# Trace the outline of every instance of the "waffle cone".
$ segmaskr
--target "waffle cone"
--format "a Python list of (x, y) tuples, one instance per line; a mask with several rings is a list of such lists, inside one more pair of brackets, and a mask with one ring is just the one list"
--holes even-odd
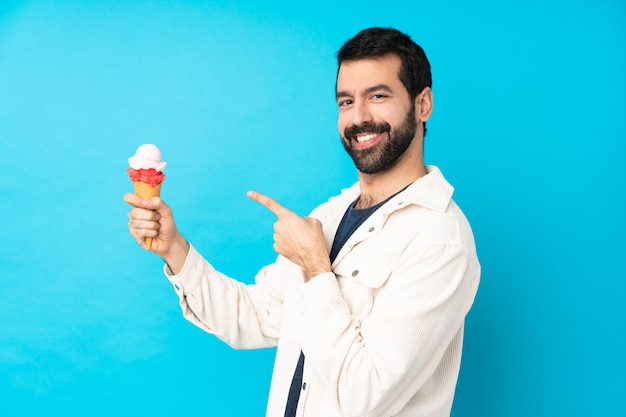
[[(134, 190), (137, 195), (143, 198), (148, 198), (160, 196), (161, 186), (163, 184), (152, 185), (139, 181), (133, 181)], [(146, 241), (147, 249), (150, 250), (151, 248), (152, 238), (148, 237), (147, 236)]]
[(153, 186), (147, 183), (139, 181), (134, 181), (133, 184), (135, 190), (135, 194), (143, 198), (149, 198), (153, 197), (160, 196), (161, 184), (158, 184)]

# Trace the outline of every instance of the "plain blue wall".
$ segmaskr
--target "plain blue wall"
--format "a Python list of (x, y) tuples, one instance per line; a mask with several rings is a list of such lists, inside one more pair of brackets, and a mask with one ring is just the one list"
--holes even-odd
[(544, 416), (626, 416), (625, 375), (626, 285), (624, 198), (626, 174), (626, 4), (622, 1), (456, 1), (388, 3), (375, 2), (139, 1), (46, 1), (0, 2), (0, 416), (167, 415), (177, 414), (261, 416), (264, 412), (274, 350), (236, 352), (183, 320), (173, 291), (161, 273), (161, 260), (141, 250), (128, 235), (123, 194), (133, 189), (125, 173), (127, 159), (142, 142), (159, 145), (168, 164), (163, 196), (174, 208), (180, 229), (218, 268), (249, 283), (260, 266), (274, 259), (271, 243), (273, 216), (244, 196), (248, 188), (266, 192), (302, 215), (355, 180), (354, 169), (338, 142), (334, 99), (335, 51), (361, 28), (374, 25), (394, 26), (406, 32), (425, 48), (433, 66), (435, 107), (426, 142), (426, 162), (439, 165), (456, 188), (455, 196), (473, 225), (484, 273), (476, 302), (467, 320), (465, 352), (453, 415), (491, 417)]

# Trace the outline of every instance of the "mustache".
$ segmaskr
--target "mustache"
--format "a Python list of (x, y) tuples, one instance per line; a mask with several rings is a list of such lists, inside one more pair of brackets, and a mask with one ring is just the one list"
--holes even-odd
[(390, 132), (391, 126), (386, 121), (381, 123), (367, 123), (359, 125), (352, 125), (345, 128), (344, 133), (344, 138), (348, 139), (354, 137), (359, 134), (368, 133), (379, 134), (385, 132)]

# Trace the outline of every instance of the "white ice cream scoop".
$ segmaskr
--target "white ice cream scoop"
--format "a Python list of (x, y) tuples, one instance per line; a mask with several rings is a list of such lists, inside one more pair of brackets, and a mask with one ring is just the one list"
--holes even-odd
[(136, 170), (143, 169), (154, 169), (159, 172), (163, 171), (167, 163), (161, 160), (161, 152), (158, 147), (152, 144), (142, 144), (136, 151), (135, 155), (128, 159), (130, 167)]

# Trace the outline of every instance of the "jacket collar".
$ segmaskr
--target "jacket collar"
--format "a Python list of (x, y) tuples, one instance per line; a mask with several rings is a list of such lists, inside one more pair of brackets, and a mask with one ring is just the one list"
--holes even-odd
[[(444, 212), (447, 208), (451, 200), (454, 189), (453, 186), (446, 181), (438, 167), (431, 165), (426, 165), (427, 174), (411, 184), (402, 192), (392, 198), (382, 207), (378, 211), (382, 214), (388, 214), (399, 208), (412, 204), (421, 206), (435, 211)], [(341, 200), (343, 205), (350, 205), (360, 194), (360, 189), (358, 181), (351, 187), (343, 191)]]

